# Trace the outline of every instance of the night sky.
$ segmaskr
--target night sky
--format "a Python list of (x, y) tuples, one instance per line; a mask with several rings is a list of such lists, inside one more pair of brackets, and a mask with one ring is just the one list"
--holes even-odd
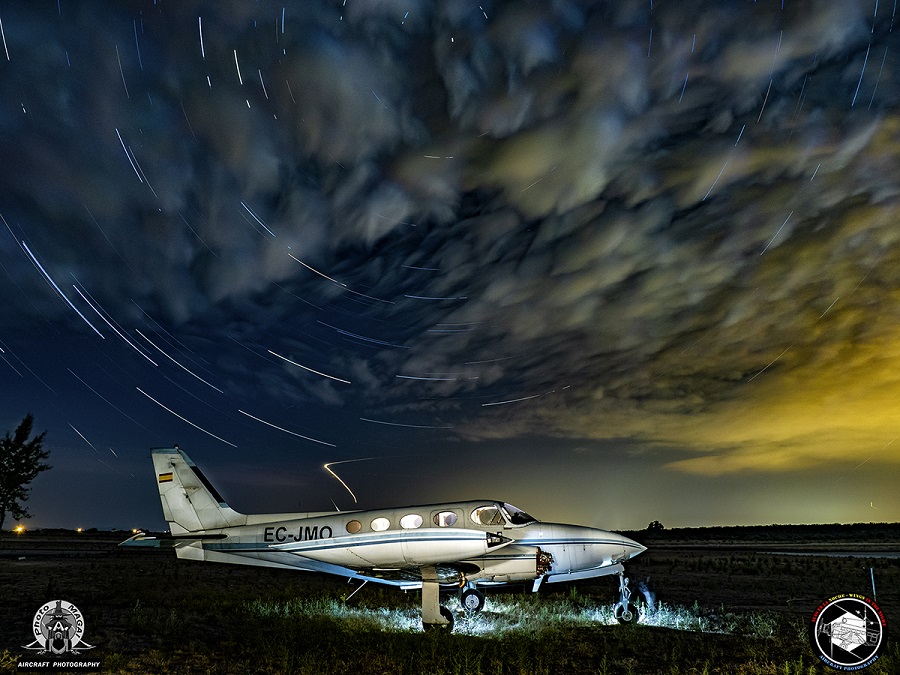
[[(11, 430), (31, 411), (54, 466), (33, 482), (29, 527), (164, 527), (148, 449), (177, 443), (201, 466), (235, 509), (251, 512), (366, 508), (486, 497), (507, 500), (543, 519), (610, 528), (736, 524), (896, 521), (900, 516), (900, 24), (896, 0), (587, 1), (343, 0), (290, 2), (1, 1), (0, 12), (0, 431)], [(329, 461), (356, 497), (322, 468)]]

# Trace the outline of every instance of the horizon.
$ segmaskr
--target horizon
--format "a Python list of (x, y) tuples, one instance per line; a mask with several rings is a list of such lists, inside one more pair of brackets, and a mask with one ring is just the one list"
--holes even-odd
[[(669, 534), (684, 530), (714, 530), (752, 528), (819, 528), (823, 527), (838, 528), (851, 528), (859, 526), (869, 527), (888, 526), (900, 526), (900, 522), (872, 522), (838, 523), (779, 523), (735, 525), (707, 525), (670, 527), (666, 526), (661, 530), (648, 527), (640, 529), (615, 529), (610, 531), (618, 533), (648, 533), (652, 536)], [(140, 533), (151, 534), (166, 533), (169, 529), (156, 529), (133, 527), (109, 527), (97, 526), (73, 528), (47, 526), (41, 527), (29, 527), (24, 523), (20, 523), (25, 528), (20, 532), (16, 529), (19, 524), (9, 528), (4, 528), (0, 532), (17, 536), (23, 536), (27, 533), (36, 534), (56, 533), (79, 534), (136, 534)], [(411, 508), (424, 505), (407, 505)]]
[[(295, 5), (64, 1), (55, 4), (17, 3), (2, 8), (4, 48), (0, 64), (0, 298), (0, 435), (32, 411), (54, 468), (36, 478), (28, 505), (35, 522), (75, 527), (91, 522), (162, 522), (148, 448), (179, 442), (236, 509), (251, 512), (321, 510), (326, 507), (498, 498), (546, 519), (608, 529), (636, 529), (656, 519), (665, 524), (900, 521), (900, 331), (896, 307), (900, 280), (900, 145), (900, 37), (894, 12), (872, 0), (816, 0), (815, 6), (697, 0), (690, 5), (627, 0), (615, 3), (434, 0), (410, 9), (400, 2), (307, 1)], [(323, 468), (330, 464), (353, 494)]]

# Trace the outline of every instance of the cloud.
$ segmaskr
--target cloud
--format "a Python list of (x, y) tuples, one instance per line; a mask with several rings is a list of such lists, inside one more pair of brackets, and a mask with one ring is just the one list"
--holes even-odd
[[(19, 242), (26, 241), (75, 305), (91, 313), (71, 289), (74, 277), (126, 331), (149, 320), (202, 345), (231, 391), (344, 410), (351, 419), (385, 413), (450, 423), (471, 440), (528, 435), (621, 438), (688, 453), (666, 462), (671, 470), (712, 475), (744, 471), (797, 471), (826, 463), (850, 463), (867, 447), (882, 461), (895, 463), (891, 392), (895, 336), (887, 318), (894, 299), (897, 237), (897, 59), (887, 10), (836, 1), (778, 10), (753, 3), (697, 3), (695, 9), (635, 2), (608, 5), (434, 2), (411, 8), (402, 2), (304, 3), (282, 8), (188, 3), (136, 12), (87, 3), (50, 18), (27, 7), (3, 10), (10, 55), (0, 82), (0, 140), (9, 159), (0, 169), (3, 267), (13, 310), (0, 316), (0, 328), (84, 326), (35, 269)], [(353, 383), (340, 386), (269, 357), (269, 348)]]

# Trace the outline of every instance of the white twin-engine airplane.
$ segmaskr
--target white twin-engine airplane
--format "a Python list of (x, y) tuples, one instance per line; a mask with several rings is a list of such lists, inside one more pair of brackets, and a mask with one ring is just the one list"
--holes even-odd
[(405, 590), (422, 588), (422, 626), (452, 630), (453, 614), (439, 603), (441, 587), (457, 590), (461, 606), (468, 611), (479, 611), (485, 603), (479, 586), (533, 581), (533, 592), (543, 583), (554, 583), (618, 574), (620, 578), (620, 598), (614, 610), (619, 622), (630, 623), (638, 619), (622, 563), (647, 549), (625, 536), (589, 527), (541, 522), (506, 502), (481, 500), (367, 511), (245, 515), (232, 510), (190, 458), (176, 446), (170, 449), (153, 449), (152, 455), (164, 516), (170, 526), (170, 535), (155, 537), (140, 533), (120, 544), (124, 546), (173, 546), (178, 558), (322, 572), (360, 580), (394, 585)]

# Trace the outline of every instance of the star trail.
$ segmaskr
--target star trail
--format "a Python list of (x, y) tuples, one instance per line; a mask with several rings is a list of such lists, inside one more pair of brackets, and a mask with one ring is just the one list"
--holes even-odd
[(30, 526), (160, 526), (148, 448), (180, 444), (241, 511), (321, 510), (487, 497), (510, 500), (543, 519), (619, 528), (690, 525), (897, 520), (900, 420), (900, 42), (895, 1), (680, 2), (311, 0), (302, 2), (58, 2), (0, 6), (0, 217), (0, 420), (8, 431), (31, 411), (54, 466), (33, 484)]

